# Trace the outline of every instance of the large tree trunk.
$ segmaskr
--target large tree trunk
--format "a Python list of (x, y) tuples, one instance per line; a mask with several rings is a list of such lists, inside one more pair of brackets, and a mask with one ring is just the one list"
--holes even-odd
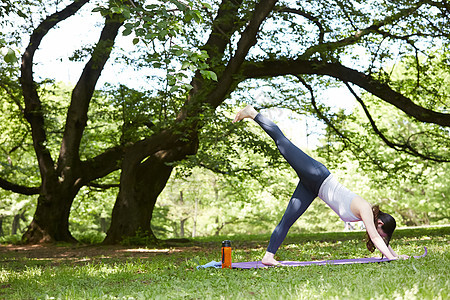
[(76, 185), (74, 178), (66, 178), (66, 182), (60, 182), (53, 176), (48, 176), (51, 178), (46, 178), (42, 187), (41, 192), (38, 198), (36, 210), (32, 221), (22, 238), (24, 242), (33, 244), (38, 243), (48, 243), (60, 241), (69, 242), (76, 242), (76, 240), (71, 234), (69, 230), (69, 216), (72, 203), (81, 185)]
[[(68, 172), (62, 172), (61, 177), (55, 176), (56, 172), (48, 172), (42, 173), (42, 182), (41, 191), (37, 201), (37, 206), (34, 217), (22, 239), (27, 243), (43, 243), (59, 241), (72, 242), (76, 242), (69, 230), (69, 222), (68, 222), (71, 206), (75, 197), (81, 186), (81, 179), (77, 176), (68, 176)], [(58, 178), (65, 178), (64, 182), (59, 182)], [(73, 179), (78, 177), (78, 180)]]
[(158, 196), (164, 188), (173, 168), (165, 164), (161, 157), (156, 156), (152, 156), (142, 163), (138, 161), (131, 162), (132, 158), (124, 162), (122, 170), (120, 190), (113, 209), (111, 224), (104, 243), (109, 244), (119, 243), (125, 237), (132, 237), (139, 233), (144, 236), (154, 240), (156, 239), (151, 228), (151, 222), (153, 210)]
[(198, 146), (198, 139), (194, 130), (189, 133), (190, 138), (181, 139), (172, 135), (167, 135), (161, 134), (160, 138), (166, 141), (170, 146), (171, 150), (160, 150), (143, 161), (142, 151), (135, 151), (135, 149), (130, 149), (126, 152), (122, 161), (122, 170), (120, 182), (120, 190), (113, 209), (112, 215), (111, 224), (104, 242), (106, 244), (113, 244), (120, 243), (124, 237), (134, 237), (138, 233), (155, 241), (157, 240), (151, 228), (151, 221), (154, 208), (157, 198), (166, 185), (172, 171), (173, 167), (166, 163), (180, 160), (191, 154), (196, 153)]
[(73, 200), (73, 198), (65, 196), (61, 193), (58, 198), (51, 197), (39, 196), (37, 208), (33, 220), (29, 226), (27, 231), (22, 238), (24, 242), (33, 244), (40, 243), (49, 243), (58, 241), (71, 242), (75, 243), (76, 239), (71, 234), (69, 230), (69, 222), (68, 222), (70, 210)]

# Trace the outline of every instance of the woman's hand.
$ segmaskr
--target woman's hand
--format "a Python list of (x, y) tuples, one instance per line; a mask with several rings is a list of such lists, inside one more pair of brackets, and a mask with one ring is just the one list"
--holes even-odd
[(401, 260), (399, 259), (404, 260), (409, 259), (410, 257), (406, 255), (399, 255), (389, 260)]
[(398, 255), (398, 258), (401, 259), (405, 260), (410, 258), (410, 256), (406, 255)]

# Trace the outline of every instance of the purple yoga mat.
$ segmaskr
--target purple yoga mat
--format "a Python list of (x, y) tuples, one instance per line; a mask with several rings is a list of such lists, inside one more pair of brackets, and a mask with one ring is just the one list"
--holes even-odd
[[(373, 257), (370, 258), (343, 259), (337, 260), (308, 261), (301, 262), (299, 261), (280, 261), (281, 266), (291, 266), (295, 267), (299, 266), (318, 265), (337, 265), (344, 264), (367, 263), (373, 263), (386, 262), (391, 261), (387, 258)], [(268, 267), (261, 263), (261, 261), (254, 261), (252, 262), (244, 262), (232, 263), (232, 268), (243, 269), (252, 269)], [(427, 249), (428, 248), (424, 247), (424, 254), (417, 256), (412, 256), (417, 259), (423, 257), (427, 255)]]

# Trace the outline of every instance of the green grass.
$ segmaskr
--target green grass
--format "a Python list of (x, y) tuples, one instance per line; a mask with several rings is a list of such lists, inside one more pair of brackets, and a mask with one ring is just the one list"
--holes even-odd
[[(204, 264), (212, 260), (220, 260), (220, 241), (226, 237), (233, 241), (233, 261), (259, 260), (264, 252), (269, 236), (250, 236), (218, 237), (197, 239), (185, 245), (161, 249), (140, 248), (138, 253), (114, 255), (110, 248), (100, 248), (105, 254), (92, 247), (54, 247), (55, 255), (33, 257), (33, 251), (0, 251), (1, 270), (0, 275), (0, 299), (233, 299), (386, 299), (449, 299), (450, 282), (449, 275), (450, 260), (449, 227), (397, 230), (392, 246), (400, 254), (422, 255), (424, 246), (428, 247), (428, 254), (425, 258), (376, 264), (362, 264), (329, 266), (285, 267), (248, 270), (196, 269), (197, 263)], [(290, 235), (278, 252), (278, 260), (309, 260), (354, 258), (372, 255), (364, 249), (363, 234), (359, 232), (335, 233)], [(81, 255), (64, 256), (65, 250), (75, 253), (79, 250)], [(89, 249), (96, 250), (89, 256)]]

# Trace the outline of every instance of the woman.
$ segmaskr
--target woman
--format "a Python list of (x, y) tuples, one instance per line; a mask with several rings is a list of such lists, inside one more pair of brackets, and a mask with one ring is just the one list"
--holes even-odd
[(388, 245), (396, 226), (395, 218), (378, 210), (377, 206), (373, 207), (366, 201), (340, 184), (332, 175), (324, 165), (310, 157), (297, 147), (285, 137), (276, 124), (259, 113), (252, 106), (248, 106), (237, 113), (233, 123), (240, 121), (245, 118), (250, 118), (257, 122), (275, 142), (280, 152), (296, 172), (300, 180), (291, 198), (287, 208), (280, 222), (272, 233), (266, 253), (262, 260), (263, 264), (272, 266), (280, 263), (274, 259), (274, 255), (285, 238), (289, 229), (293, 224), (305, 211), (317, 196), (333, 209), (343, 221), (352, 222), (362, 220), (366, 228), (368, 237), (367, 247), (372, 253), (377, 248), (387, 259), (409, 258), (405, 256), (400, 256)]

